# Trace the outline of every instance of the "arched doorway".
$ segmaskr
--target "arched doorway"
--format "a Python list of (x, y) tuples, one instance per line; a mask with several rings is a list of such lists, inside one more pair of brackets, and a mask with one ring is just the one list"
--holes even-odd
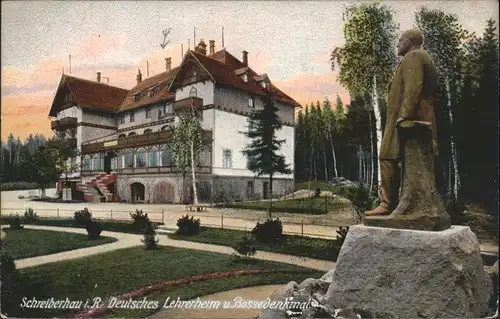
[(140, 202), (144, 202), (145, 200), (145, 186), (141, 183), (137, 182), (133, 182), (129, 187), (130, 187), (131, 201), (133, 203)]
[(166, 181), (159, 181), (155, 186), (153, 192), (153, 203), (157, 204), (172, 203), (174, 202), (174, 198), (175, 191), (174, 193), (174, 188), (171, 184)]
[(104, 171), (109, 174), (110, 173), (117, 170), (117, 166), (118, 162), (117, 160), (117, 156), (116, 152), (112, 151), (110, 151), (106, 153), (104, 159)]

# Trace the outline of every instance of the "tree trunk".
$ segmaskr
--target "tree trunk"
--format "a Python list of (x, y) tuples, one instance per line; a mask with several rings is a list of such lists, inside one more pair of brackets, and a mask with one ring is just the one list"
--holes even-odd
[[(373, 140), (373, 129), (371, 112), (369, 110), (368, 112), (369, 123), (370, 137), (370, 154), (372, 154), (374, 153)], [(374, 176), (370, 174), (369, 177), (370, 182), (366, 184), (369, 184), (370, 194), (373, 185), (373, 181), (375, 178)], [(371, 157), (371, 164), (373, 167), (373, 156), (369, 156)]]
[(195, 169), (194, 152), (194, 143), (195, 142), (191, 141), (190, 146), (191, 165), (192, 177), (193, 197), (193, 203), (194, 205), (198, 205), (198, 201), (196, 183)]
[(333, 141), (331, 137), (331, 133), (329, 130), (329, 138), (331, 146), (332, 156), (333, 159), (334, 177), (338, 177), (337, 164), (335, 149)]
[(450, 172), (450, 175), (453, 174), (453, 185), (451, 185), (451, 175), (449, 179), (450, 184), (448, 189), (453, 190), (453, 195), (454, 199), (458, 199), (459, 182), (460, 184), (459, 178), (458, 165), (457, 161), (457, 157), (455, 145), (453, 127), (454, 127), (453, 120), (452, 106), (451, 99), (451, 95), (449, 82), (449, 78), (447, 76), (446, 80), (447, 102), (450, 125), (450, 140), (451, 164), (451, 168), (453, 172)]
[(270, 173), (269, 178), (269, 185), (270, 201), (268, 213), (268, 219), (272, 219), (272, 210), (273, 192), (273, 173)]
[(326, 154), (327, 144), (325, 139), (324, 144), (324, 150), (323, 154), (325, 175), (325, 181), (328, 181), (329, 179), (327, 163), (327, 158)]
[(363, 183), (364, 178), (363, 173), (364, 173), (363, 168), (362, 148), (362, 146), (358, 146), (358, 150), (359, 168), (359, 182), (362, 183)]
[[(379, 100), (376, 76), (373, 77), (374, 91), (373, 89), (372, 104), (373, 108), (375, 117), (376, 139), (376, 145), (377, 149), (376, 150), (377, 158), (380, 153), (382, 134), (381, 111), (379, 105)], [(379, 166), (377, 168), (377, 182), (378, 188), (380, 188), (381, 182), (381, 170)], [(373, 161), (373, 155), (372, 158)]]

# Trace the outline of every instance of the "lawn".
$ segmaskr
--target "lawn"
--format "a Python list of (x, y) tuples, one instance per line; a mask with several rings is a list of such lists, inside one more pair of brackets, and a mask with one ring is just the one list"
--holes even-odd
[[(18, 295), (29, 299), (45, 300), (52, 297), (56, 300), (63, 300), (67, 297), (71, 300), (84, 300), (96, 297), (104, 298), (127, 292), (165, 280), (180, 279), (196, 275), (244, 269), (265, 269), (274, 270), (274, 273), (255, 274), (245, 277), (209, 280), (172, 288), (152, 295), (163, 300), (169, 295), (177, 297), (192, 298), (210, 293), (241, 287), (264, 284), (285, 283), (292, 280), (299, 281), (311, 277), (318, 278), (324, 273), (291, 265), (259, 260), (244, 262), (230, 255), (171, 247), (161, 247), (157, 250), (146, 250), (142, 247), (133, 247), (84, 258), (53, 263), (19, 270)], [(2, 300), (5, 306), (3, 311), (14, 317), (68, 317), (75, 313), (66, 309), (40, 309), (28, 308), (20, 309), (21, 300), (15, 298), (10, 302)], [(139, 311), (120, 310), (119, 316), (136, 317), (144, 317), (156, 311), (144, 309)]]
[(28, 229), (14, 230), (7, 228), (1, 229), (7, 234), (2, 241), (2, 250), (7, 252), (15, 259), (19, 259), (50, 254), (82, 248), (100, 245), (108, 243), (115, 242), (116, 238), (106, 237), (102, 237), (96, 240), (89, 240), (86, 234), (80, 234), (65, 232), (50, 231), (48, 230)]
[[(280, 200), (272, 200), (272, 211), (275, 212), (291, 213), (312, 214), (328, 214), (326, 213), (348, 206), (346, 202), (336, 198), (326, 196), (324, 197), (314, 197)], [(226, 207), (242, 209), (263, 210), (268, 211), (270, 202), (268, 201), (250, 201), (246, 202), (237, 202), (230, 204), (224, 206)]]
[[(333, 240), (305, 237), (293, 235), (284, 235), (285, 239), (283, 243), (273, 245), (254, 242), (254, 247), (258, 250), (312, 258), (324, 260), (336, 261), (338, 254), (340, 250), (340, 246)], [(199, 235), (186, 236), (175, 234), (169, 234), (168, 236), (173, 239), (183, 240), (220, 245), (232, 247), (237, 242), (244, 236), (245, 232), (240, 230), (220, 229), (204, 227), (200, 227)]]

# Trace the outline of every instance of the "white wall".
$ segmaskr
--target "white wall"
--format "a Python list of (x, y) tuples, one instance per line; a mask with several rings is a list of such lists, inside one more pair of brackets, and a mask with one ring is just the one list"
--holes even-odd
[(195, 87), (197, 90), (197, 97), (202, 98), (204, 105), (209, 105), (214, 104), (214, 85), (212, 81), (207, 81), (203, 82), (199, 82), (177, 89), (175, 93), (175, 97), (176, 101), (189, 97), (190, 92), (192, 87)]
[(73, 107), (68, 108), (61, 111), (57, 113), (57, 118), (58, 120), (66, 117), (72, 117), (77, 118), (77, 122), (81, 122), (82, 120), (82, 110), (81, 108), (77, 106), (73, 106)]
[[(225, 176), (244, 176), (253, 177), (255, 174), (247, 169), (247, 160), (242, 151), (246, 146), (249, 141), (246, 136), (240, 133), (247, 130), (247, 117), (218, 110), (214, 110), (215, 114), (215, 123), (213, 149), (213, 174)], [(277, 132), (277, 137), (286, 139), (286, 143), (283, 144), (280, 153), (286, 156), (285, 160), (293, 171), (294, 155), (294, 127), (283, 126), (283, 129)], [(223, 149), (230, 149), (232, 153), (232, 169), (222, 168), (223, 162)], [(276, 178), (293, 178), (293, 174), (289, 175), (276, 174)]]

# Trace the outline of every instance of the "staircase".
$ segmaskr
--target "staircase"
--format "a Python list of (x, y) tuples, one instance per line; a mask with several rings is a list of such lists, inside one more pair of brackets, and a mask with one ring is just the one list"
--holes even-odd
[(105, 201), (108, 202), (113, 201), (113, 194), (108, 190), (107, 185), (117, 182), (117, 177), (115, 172), (109, 174), (105, 173), (100, 173), (100, 174), (90, 178), (83, 178), (81, 183), (77, 183), (77, 191), (80, 191), (84, 193), (84, 200), (90, 202), (100, 202), (101, 195), (105, 197)]

